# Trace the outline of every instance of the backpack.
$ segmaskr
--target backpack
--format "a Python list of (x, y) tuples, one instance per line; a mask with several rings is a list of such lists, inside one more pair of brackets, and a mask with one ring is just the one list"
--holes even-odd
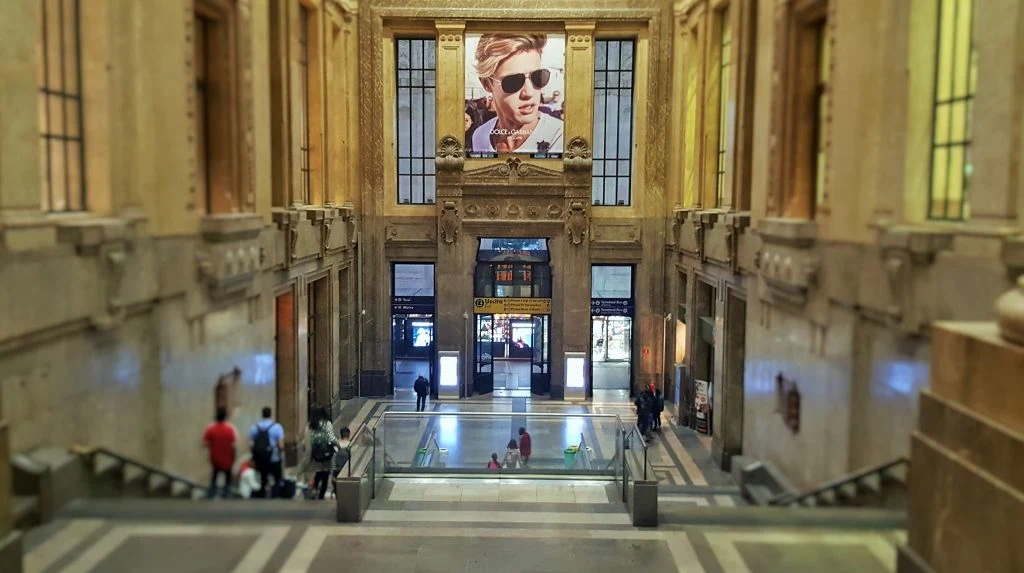
[(257, 432), (253, 440), (252, 457), (254, 464), (259, 468), (264, 468), (270, 465), (273, 455), (274, 448), (270, 436), (270, 431), (275, 424), (271, 424), (265, 427), (257, 426)]
[(317, 431), (313, 437), (311, 449), (311, 456), (314, 462), (324, 463), (331, 461), (335, 453), (334, 444), (328, 437), (325, 431)]

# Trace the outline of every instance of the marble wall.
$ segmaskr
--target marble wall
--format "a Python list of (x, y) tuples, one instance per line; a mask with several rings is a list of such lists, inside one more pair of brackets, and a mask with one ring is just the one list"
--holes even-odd
[[(848, 374), (852, 367), (850, 351), (856, 319), (849, 311), (834, 308), (829, 323), (826, 327), (810, 324), (797, 314), (760, 303), (748, 305), (746, 357), (744, 386), (743, 453), (774, 463), (795, 483), (806, 485), (827, 480), (846, 471), (849, 446), (851, 382)], [(786, 425), (776, 392), (776, 378), (779, 374), (796, 384), (801, 397), (799, 430), (795, 433)]]

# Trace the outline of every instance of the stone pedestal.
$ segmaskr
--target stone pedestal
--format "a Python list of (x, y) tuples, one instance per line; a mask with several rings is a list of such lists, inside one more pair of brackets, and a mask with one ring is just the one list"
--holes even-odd
[(20, 533), (13, 531), (13, 489), (11, 471), (11, 461), (7, 423), (0, 418), (0, 571), (15, 573), (22, 571), (22, 550)]
[(938, 323), (933, 327), (931, 388), (921, 394), (918, 428), (912, 439), (908, 545), (900, 548), (899, 573), (982, 571), (989, 573), (1019, 572), (1024, 564), (1024, 544), (1020, 544), (1020, 527), (1024, 518), (1024, 348), (1003, 340), (995, 323)]

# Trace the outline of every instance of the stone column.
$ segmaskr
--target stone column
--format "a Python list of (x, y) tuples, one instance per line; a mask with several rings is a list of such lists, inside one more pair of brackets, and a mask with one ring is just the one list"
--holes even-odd
[[(472, 262), (468, 256), (474, 247), (462, 232), (462, 173), (464, 165), (463, 141), (464, 87), (464, 48), (463, 39), (465, 23), (458, 21), (440, 21), (435, 24), (437, 31), (437, 85), (449, 87), (437, 92), (437, 133), (441, 135), (436, 162), (438, 244), (435, 271), (435, 334), (436, 349), (440, 351), (459, 350), (462, 367), (463, 389), (467, 388), (471, 370), (472, 348), (466, 344), (469, 321), (463, 317), (472, 297)], [(464, 389), (461, 395), (467, 395)]]
[[(899, 573), (981, 571), (989, 573), (1011, 573), (1024, 563), (1024, 546), (1020, 542), (1020, 524), (1024, 522), (1024, 473), (1020, 472), (1021, 454), (1024, 450), (1024, 388), (1021, 384), (1021, 374), (1024, 370), (1024, 346), (1000, 336), (1000, 330), (994, 323), (938, 323), (933, 327), (931, 388), (921, 393), (917, 427), (912, 439), (908, 545), (899, 549), (898, 566)], [(1009, 326), (1018, 337), (1024, 314), (1024, 281), (1016, 292), (1000, 299), (997, 309), (1004, 334)]]
[(970, 188), (971, 222), (995, 226), (1012, 226), (1019, 220), (1018, 208), (1024, 194), (1021, 190), (1021, 168), (1022, 144), (1019, 134), (1024, 122), (1024, 111), (1020, 104), (1024, 97), (1024, 52), (1019, 48), (1024, 39), (1024, 5), (1016, 0), (994, 0), (976, 11), (973, 24), (977, 50), (977, 89), (973, 109), (972, 134), (973, 173)]
[(38, 220), (41, 215), (41, 190), (39, 129), (36, 111), (39, 98), (37, 40), (40, 3), (35, 0), (8, 0), (0, 3), (0, 60), (3, 64), (0, 74), (0, 147), (0, 250), (17, 249), (25, 237), (16, 237), (32, 231), (17, 230), (17, 224)]
[(575, 22), (566, 25), (567, 46), (566, 50), (565, 147), (563, 157), (565, 177), (565, 239), (555, 240), (553, 256), (559, 256), (561, 260), (554, 261), (553, 267), (561, 270), (560, 276), (553, 276), (553, 291), (551, 363), (551, 399), (564, 398), (565, 387), (564, 352), (590, 352), (590, 305), (591, 285), (590, 262), (591, 180), (592, 166), (591, 143), (593, 119), (593, 103), (594, 51), (593, 44), (595, 22)]

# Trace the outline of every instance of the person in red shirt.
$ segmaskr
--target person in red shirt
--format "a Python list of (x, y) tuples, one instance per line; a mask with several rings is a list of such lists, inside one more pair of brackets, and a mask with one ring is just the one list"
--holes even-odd
[(212, 468), (212, 475), (208, 493), (208, 497), (212, 499), (216, 494), (217, 479), (219, 474), (224, 474), (224, 484), (222, 492), (222, 497), (228, 498), (232, 483), (232, 469), (235, 458), (235, 451), (237, 440), (237, 433), (233, 425), (226, 421), (227, 415), (226, 409), (222, 407), (217, 409), (215, 422), (209, 424), (205, 430), (203, 438), (204, 443), (209, 452), (209, 458)]
[(532, 450), (532, 440), (530, 435), (524, 427), (519, 427), (518, 432), (520, 437), (519, 446), (519, 454), (522, 465), (524, 466), (528, 463)]

